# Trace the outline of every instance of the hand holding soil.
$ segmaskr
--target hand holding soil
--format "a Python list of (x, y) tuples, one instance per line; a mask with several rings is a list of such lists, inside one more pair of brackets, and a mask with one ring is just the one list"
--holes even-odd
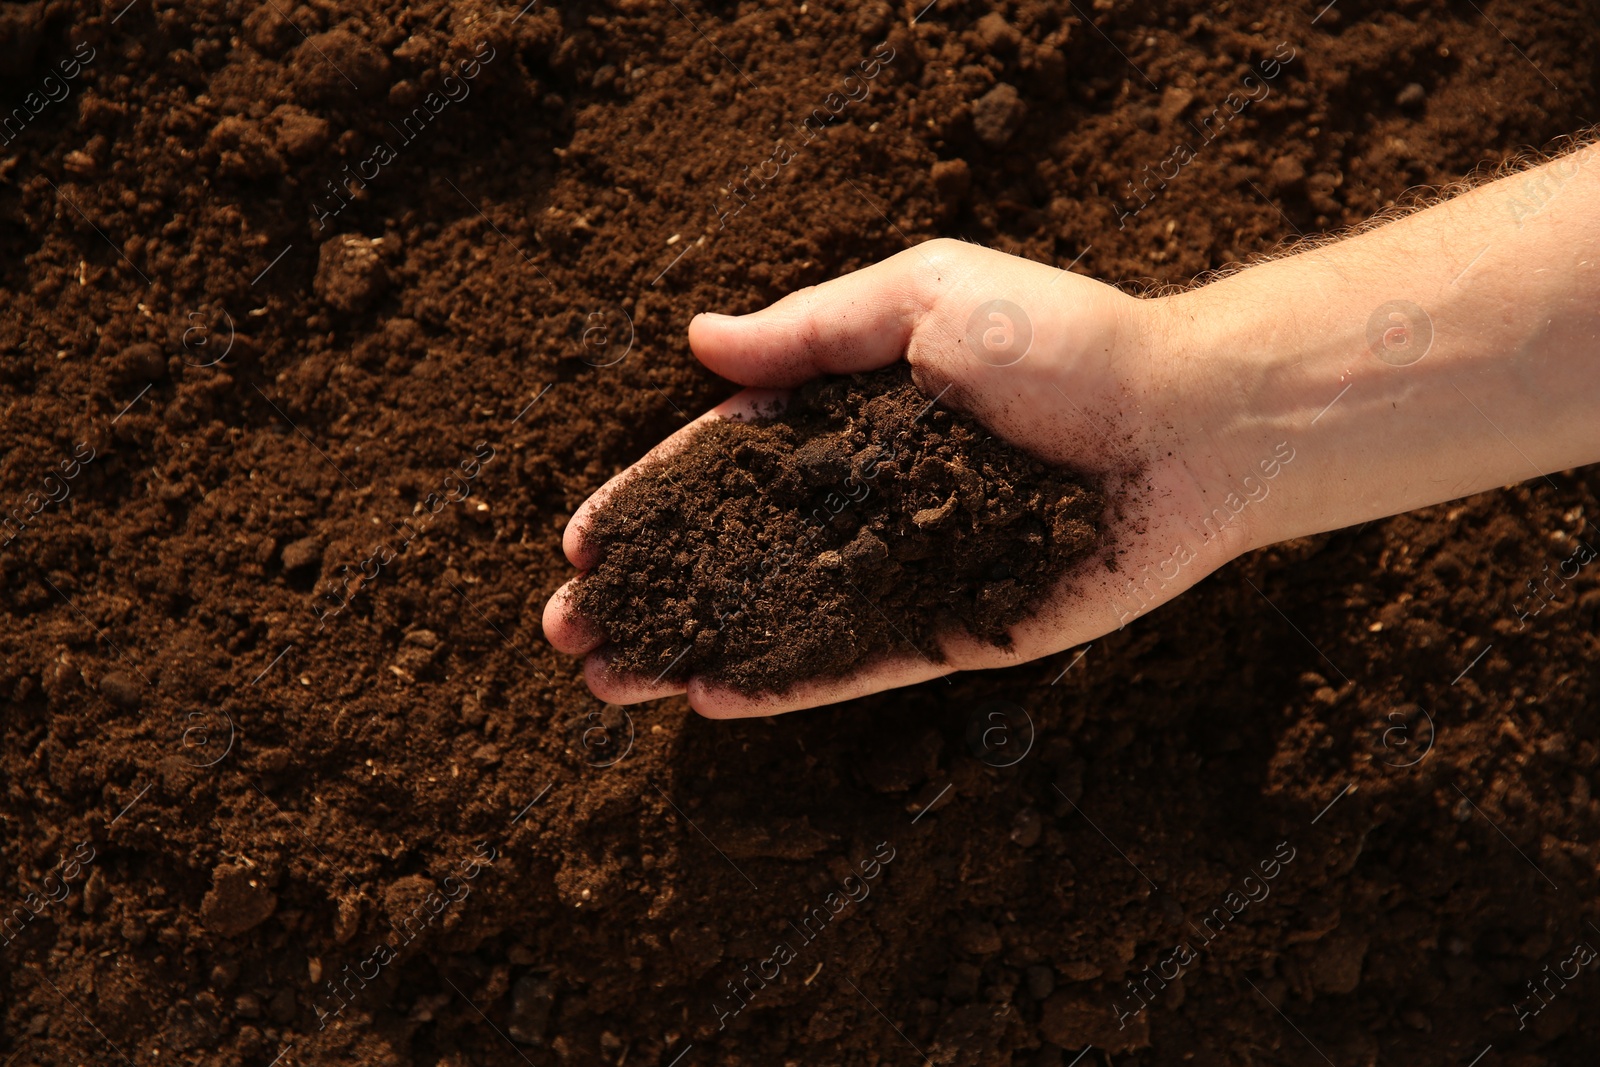
[[(598, 696), (620, 704), (687, 691), (695, 709), (712, 716), (766, 714), (827, 703), (960, 670), (1017, 663), (1088, 641), (1121, 623), (1119, 594), (1129, 578), (1121, 561), (1155, 556), (1182, 534), (1185, 519), (1204, 510), (1205, 488), (1222, 477), (1185, 400), (1182, 369), (1167, 357), (1154, 304), (1089, 279), (956, 241), (935, 241), (901, 253), (880, 264), (790, 296), (758, 314), (738, 318), (700, 315), (689, 329), (693, 351), (710, 369), (750, 388), (678, 432), (597, 492), (575, 515), (564, 540), (569, 559), (586, 572), (602, 562), (586, 535), (620, 487), (684, 448), (709, 421), (748, 416), (784, 390), (823, 375), (856, 374), (906, 361), (931, 413), (963, 412), (1002, 441), (1096, 482), (1106, 501), (1094, 547), (1062, 577), (1033, 592), (1032, 614), (1011, 626), (1007, 646), (952, 627), (919, 647), (902, 646), (842, 677), (801, 682), (779, 694), (742, 692), (706, 677), (620, 676), (609, 667), (604, 632), (571, 611), (580, 581), (563, 587), (546, 609), (546, 634), (563, 651), (588, 654), (587, 679)], [(1232, 525), (1223, 535), (1228, 548), (1193, 562), (1162, 594), (1172, 596), (1248, 546), (1242, 525)], [(861, 594), (855, 606), (869, 620), (878, 609)], [(1002, 298), (1008, 305), (978, 311)]]
[[(1393, 514), (1600, 458), (1600, 437), (1579, 401), (1595, 395), (1598, 287), (1589, 252), (1600, 238), (1592, 147), (1347, 240), (1250, 268), (1181, 295), (1143, 300), (1087, 278), (956, 241), (933, 241), (744, 317), (699, 315), (689, 327), (694, 354), (715, 372), (749, 388), (673, 435), (587, 500), (565, 531), (566, 555), (587, 575), (564, 586), (547, 605), (544, 630), (559, 650), (587, 655), (586, 680), (599, 698), (620, 704), (686, 692), (697, 711), (718, 718), (816, 706), (961, 670), (1012, 665), (1083, 644), (1142, 615), (1248, 549)], [(904, 361), (924, 404), (883, 374), (800, 394), (799, 413), (774, 417), (791, 389), (825, 375), (864, 375)], [(1531, 220), (1520, 196), (1531, 177), (1555, 191)], [(772, 578), (774, 555), (810, 577)], [(865, 505), (880, 467), (894, 488)], [(677, 518), (682, 534), (656, 536)], [(619, 556), (648, 539), (651, 551)]]

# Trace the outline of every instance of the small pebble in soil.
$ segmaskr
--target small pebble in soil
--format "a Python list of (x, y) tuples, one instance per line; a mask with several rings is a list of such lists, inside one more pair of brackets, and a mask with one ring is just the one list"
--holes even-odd
[(1027, 106), (1014, 86), (1000, 82), (971, 104), (971, 113), (974, 132), (980, 141), (991, 148), (1002, 147), (1011, 140), (1021, 126), (1026, 116)]
[(103, 676), (100, 682), (101, 693), (113, 704), (125, 710), (137, 710), (142, 703), (144, 685), (140, 680), (124, 672), (112, 671)]
[(294, 541), (285, 546), (281, 555), (284, 572), (292, 572), (318, 563), (322, 560), (324, 548), (316, 537), (306, 537)]
[(223, 863), (213, 870), (211, 887), (200, 903), (200, 918), (206, 928), (225, 937), (236, 937), (258, 926), (273, 914), (277, 907), (277, 897), (264, 883), (259, 875), (250, 869)]

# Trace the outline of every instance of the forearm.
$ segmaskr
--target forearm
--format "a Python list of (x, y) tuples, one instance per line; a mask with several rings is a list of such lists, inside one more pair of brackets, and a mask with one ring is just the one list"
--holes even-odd
[(1591, 146), (1538, 168), (1502, 179), (1390, 224), (1316, 250), (1260, 265), (1168, 301), (1185, 380), (1204, 398), (1209, 445), (1230, 476), (1243, 477), (1281, 441), (1295, 448), (1294, 477), (1279, 478), (1251, 519), (1251, 541), (1257, 545), (1357, 523), (1600, 460), (1600, 149)]

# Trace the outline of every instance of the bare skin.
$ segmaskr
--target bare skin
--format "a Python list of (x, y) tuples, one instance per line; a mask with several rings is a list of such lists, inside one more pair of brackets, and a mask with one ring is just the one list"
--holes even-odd
[[(935, 240), (742, 317), (699, 315), (689, 324), (690, 347), (708, 369), (749, 388), (701, 418), (739, 417), (759, 402), (818, 375), (858, 372), (906, 359), (922, 392), (975, 417), (1000, 438), (1099, 478), (1114, 506), (1105, 517), (1118, 569), (1096, 557), (1065, 577), (1033, 617), (1013, 627), (1011, 648), (996, 648), (959, 634), (841, 678), (751, 698), (692, 676), (684, 687), (616, 675), (607, 670), (603, 635), (570, 611), (571, 582), (553, 595), (544, 613), (544, 632), (558, 650), (586, 656), (586, 681), (599, 699), (625, 704), (685, 692), (696, 711), (713, 718), (765, 715), (830, 703), (962, 670), (1008, 666), (1072, 648), (1126, 625), (1245, 552), (1290, 538), (1352, 525), (1600, 460), (1600, 149), (1593, 145), (1354, 237), (1254, 267), (1173, 297), (1141, 299), (1082, 276), (955, 241)], [(600, 562), (583, 540), (587, 519), (637, 463), (589, 498), (565, 530), (564, 551), (581, 572)], [(681, 446), (693, 423), (655, 447), (641, 464)]]

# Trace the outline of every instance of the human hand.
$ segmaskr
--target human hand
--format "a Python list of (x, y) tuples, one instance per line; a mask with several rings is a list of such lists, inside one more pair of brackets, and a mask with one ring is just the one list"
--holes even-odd
[(1085, 277), (954, 240), (926, 243), (861, 271), (791, 295), (762, 311), (741, 317), (700, 315), (689, 326), (690, 347), (712, 371), (749, 388), (672, 435), (585, 501), (565, 530), (564, 548), (572, 564), (586, 572), (601, 562), (584, 536), (591, 517), (621, 482), (680, 447), (703, 419), (741, 417), (788, 389), (820, 375), (863, 372), (906, 358), (921, 392), (977, 419), (995, 435), (1047, 461), (1075, 469), (1095, 482), (1110, 502), (1103, 521), (1108, 547), (1081, 562), (1056, 585), (1033, 615), (1011, 629), (1012, 647), (1000, 648), (959, 632), (944, 634), (938, 649), (914, 650), (866, 665), (850, 676), (801, 684), (788, 692), (749, 696), (694, 675), (683, 686), (615, 674), (606, 666), (605, 635), (572, 610), (574, 581), (554, 594), (544, 612), (544, 633), (560, 651), (586, 655), (585, 678), (594, 694), (607, 702), (628, 703), (686, 692), (696, 711), (711, 717), (763, 715), (829, 703), (962, 670), (1013, 665), (1093, 640), (1182, 591), (1253, 544), (1244, 499), (1265, 481), (1266, 465), (1240, 485), (1203, 429), (1208, 398), (1194, 362), (1173, 358), (1164, 301), (1139, 299)]

